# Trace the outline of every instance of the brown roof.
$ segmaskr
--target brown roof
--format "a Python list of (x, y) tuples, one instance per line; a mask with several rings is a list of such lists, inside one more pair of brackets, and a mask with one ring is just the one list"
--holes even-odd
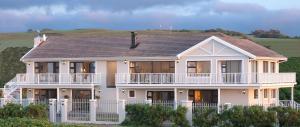
[(83, 35), (81, 36), (56, 35), (48, 36), (47, 41), (43, 43), (27, 54), (22, 59), (43, 58), (74, 58), (97, 57), (123, 57), (121, 56), (130, 57), (166, 57), (173, 56), (173, 57), (204, 40), (212, 36), (216, 36), (254, 55), (262, 57), (285, 57), (271, 50), (257, 44), (249, 40), (242, 39), (238, 39), (219, 33), (210, 33), (188, 32), (165, 32), (159, 31), (155, 32), (139, 31), (137, 36), (139, 44), (137, 48), (133, 49), (129, 49), (131, 42), (130, 33), (128, 32), (121, 34), (112, 33), (104, 34), (100, 34), (96, 36)]

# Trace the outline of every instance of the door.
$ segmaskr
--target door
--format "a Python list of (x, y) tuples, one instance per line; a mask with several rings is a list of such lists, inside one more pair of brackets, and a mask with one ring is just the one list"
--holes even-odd
[(221, 61), (221, 72), (222, 82), (225, 83), (240, 83), (241, 81), (242, 76), (241, 71), (241, 62), (242, 64), (241, 60), (232, 60), (228, 61)]
[(107, 64), (107, 88), (113, 88), (117, 87), (115, 85), (115, 76), (117, 69), (117, 65), (116, 61), (108, 61)]

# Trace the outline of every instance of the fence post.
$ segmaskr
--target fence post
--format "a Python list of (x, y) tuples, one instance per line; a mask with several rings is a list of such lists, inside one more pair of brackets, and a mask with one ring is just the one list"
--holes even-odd
[(193, 106), (192, 101), (186, 100), (182, 100), (181, 102), (182, 106), (186, 107), (187, 109), (186, 117), (192, 127), (192, 117), (193, 113), (192, 112)]
[(3, 108), (6, 104), (6, 99), (4, 98), (0, 98), (0, 108)]
[(145, 100), (145, 103), (151, 105), (152, 105), (152, 100)]
[(50, 122), (56, 122), (56, 107), (55, 109), (56, 105), (56, 99), (49, 99), (49, 115), (50, 119), (49, 117)]
[(119, 100), (118, 105), (119, 120), (119, 123), (122, 123), (125, 119), (126, 114), (125, 107), (125, 100)]
[(60, 105), (61, 103), (61, 122), (66, 122), (67, 121), (68, 111), (68, 102), (67, 104), (68, 100), (69, 99), (63, 99), (59, 100), (61, 101)]
[(90, 102), (90, 110), (89, 108), (90, 119), (91, 123), (95, 123), (96, 121), (96, 104), (97, 100), (93, 99), (91, 99)]

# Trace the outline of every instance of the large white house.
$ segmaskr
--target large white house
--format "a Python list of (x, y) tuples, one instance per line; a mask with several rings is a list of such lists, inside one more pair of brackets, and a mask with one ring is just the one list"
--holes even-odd
[(5, 85), (4, 94), (5, 98), (10, 99), (48, 99), (53, 98), (60, 99), (64, 98), (71, 99), (90, 99), (117, 100), (122, 99), (135, 101), (140, 100), (165, 101), (178, 102), (184, 100), (189, 100), (198, 103), (230, 104), (251, 105), (259, 104), (276, 105), (279, 103), (279, 88), (293, 88), (296, 83), (296, 75), (294, 72), (290, 73), (279, 73), (279, 63), (287, 61), (287, 57), (281, 55), (252, 41), (245, 39), (240, 39), (219, 33), (180, 32), (160, 31), (139, 31), (137, 32), (108, 32), (94, 36), (75, 36), (61, 35), (37, 36), (34, 40), (34, 47), (26, 54), (20, 60), (26, 64), (26, 73), (22, 74), (17, 74), (16, 77)]

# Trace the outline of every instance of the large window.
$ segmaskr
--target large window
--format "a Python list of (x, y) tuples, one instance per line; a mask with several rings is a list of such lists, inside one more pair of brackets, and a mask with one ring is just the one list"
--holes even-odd
[(276, 89), (272, 89), (271, 96), (272, 98), (276, 98)]
[(258, 89), (254, 89), (254, 99), (257, 99), (258, 97)]
[(276, 71), (275, 66), (275, 62), (271, 62), (270, 67), (271, 69), (271, 73), (275, 73), (275, 69)]
[(268, 89), (264, 89), (264, 98), (268, 98)]
[(174, 73), (175, 71), (175, 62), (173, 61), (132, 61), (134, 62), (130, 62), (130, 72), (133, 73)]
[(268, 73), (269, 72), (268, 61), (263, 61), (263, 71), (264, 73)]
[(242, 61), (240, 60), (230, 60), (226, 61), (221, 61), (221, 72), (224, 73), (241, 73), (241, 65)]
[(94, 62), (71, 62), (70, 65), (70, 73), (95, 73), (95, 66)]
[(35, 73), (59, 73), (59, 63), (57, 62), (36, 62), (35, 65)]
[(188, 74), (199, 73), (209, 73), (211, 72), (210, 67), (211, 69), (210, 61), (188, 61), (187, 64), (187, 72)]

